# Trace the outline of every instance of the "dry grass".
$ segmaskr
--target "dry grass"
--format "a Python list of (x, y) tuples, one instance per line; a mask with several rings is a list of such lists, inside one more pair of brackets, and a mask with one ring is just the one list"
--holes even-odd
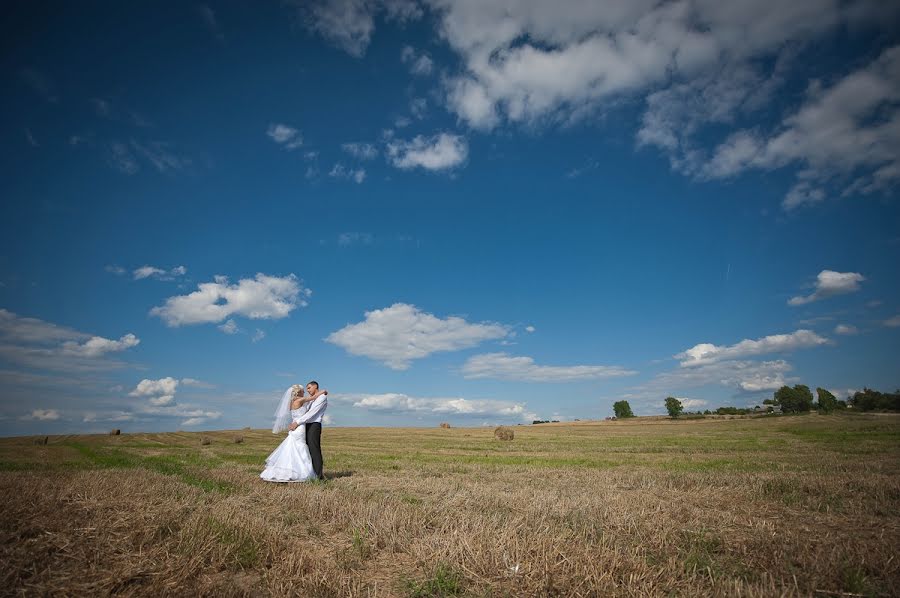
[(242, 431), (244, 443), (233, 444), (234, 431), (203, 433), (212, 443), (202, 446), (200, 434), (182, 433), (50, 437), (48, 445), (35, 445), (32, 438), (0, 439), (0, 594), (38, 594), (392, 596), (660, 596), (897, 595), (900, 590), (900, 524), (900, 416), (818, 416), (686, 421), (646, 420), (515, 427), (514, 442), (498, 442), (490, 429), (327, 429), (323, 436), (327, 482), (276, 486), (257, 479), (264, 458), (280, 439), (265, 431)]

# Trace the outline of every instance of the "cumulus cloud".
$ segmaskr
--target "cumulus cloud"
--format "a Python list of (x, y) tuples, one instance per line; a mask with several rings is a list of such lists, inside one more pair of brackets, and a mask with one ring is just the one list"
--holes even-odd
[(792, 333), (772, 335), (755, 340), (746, 339), (729, 346), (719, 346), (708, 343), (702, 343), (674, 356), (680, 360), (681, 367), (692, 367), (714, 363), (718, 361), (733, 360), (756, 355), (792, 351), (803, 348), (814, 347), (827, 344), (829, 340), (809, 330), (801, 329)]
[(462, 367), (464, 377), (473, 379), (486, 378), (534, 382), (561, 382), (600, 379), (633, 375), (637, 372), (618, 366), (591, 365), (551, 366), (536, 364), (531, 357), (510, 355), (505, 353), (491, 353), (471, 356)]
[(177, 266), (169, 270), (167, 270), (153, 266), (146, 265), (134, 270), (132, 274), (134, 280), (140, 280), (148, 278), (153, 278), (161, 280), (174, 280), (176, 277), (185, 275), (187, 271), (186, 266)]
[(295, 308), (306, 306), (311, 291), (303, 287), (300, 280), (294, 275), (279, 277), (259, 273), (252, 279), (241, 279), (235, 284), (229, 283), (228, 277), (216, 276), (214, 282), (198, 284), (198, 290), (187, 295), (169, 297), (163, 305), (151, 309), (150, 314), (161, 318), (168, 326), (175, 327), (192, 324), (217, 323), (237, 315), (252, 319), (279, 319), (287, 317)]
[(529, 325), (525, 327), (526, 332), (531, 333), (535, 332), (536, 330), (537, 329), (533, 326)]
[(366, 312), (363, 322), (350, 324), (328, 336), (325, 341), (341, 347), (351, 354), (364, 356), (380, 362), (395, 370), (404, 370), (409, 368), (413, 360), (424, 358), (436, 352), (454, 351), (472, 347), (485, 341), (503, 338), (511, 334), (508, 326), (489, 322), (471, 323), (460, 317), (451, 316), (443, 319), (423, 311), (411, 304), (397, 303), (387, 308)]
[(62, 417), (57, 409), (35, 409), (25, 418), (40, 421), (53, 421), (58, 420)]
[(352, 401), (353, 407), (382, 412), (405, 413), (426, 413), (447, 416), (464, 416), (497, 417), (528, 421), (535, 419), (536, 415), (528, 410), (526, 404), (499, 400), (483, 400), (460, 398), (418, 398), (399, 393), (383, 393), (385, 394), (351, 395), (346, 399)]
[(859, 283), (865, 281), (865, 277), (859, 273), (851, 272), (837, 272), (829, 270), (823, 270), (818, 274), (814, 292), (806, 296), (796, 296), (791, 298), (788, 302), (789, 305), (794, 306), (804, 305), (816, 301), (837, 295), (855, 292), (859, 290)]
[(81, 370), (97, 370), (119, 367), (124, 364), (105, 358), (108, 354), (122, 352), (138, 345), (140, 341), (134, 334), (128, 333), (116, 340), (89, 334), (34, 318), (23, 317), (4, 309), (0, 309), (0, 359), (17, 363), (24, 366), (39, 369), (76, 371)]
[(218, 326), (219, 329), (226, 334), (230, 335), (235, 334), (239, 332), (239, 328), (236, 323), (233, 319), (228, 319), (226, 322)]
[(298, 129), (282, 123), (271, 123), (266, 132), (267, 136), (271, 138), (274, 142), (289, 151), (299, 148), (303, 145), (303, 139), (302, 135)]
[(179, 381), (171, 377), (167, 377), (156, 380), (148, 379), (141, 380), (134, 389), (129, 394), (129, 396), (147, 398), (150, 405), (157, 406), (164, 406), (172, 404), (174, 400)]
[(774, 390), (796, 380), (787, 376), (794, 369), (791, 364), (783, 360), (763, 361), (741, 360), (712, 361), (705, 364), (687, 368), (679, 368), (659, 373), (645, 383), (630, 388), (624, 398), (634, 398), (657, 402), (661, 396), (671, 395), (688, 390), (712, 385), (730, 388), (740, 393), (755, 393)]
[(464, 137), (446, 133), (440, 133), (430, 137), (418, 136), (409, 141), (397, 139), (392, 139), (387, 142), (386, 149), (389, 162), (397, 168), (404, 170), (421, 168), (432, 171), (448, 170), (457, 167), (467, 159), (468, 153), (468, 143)]

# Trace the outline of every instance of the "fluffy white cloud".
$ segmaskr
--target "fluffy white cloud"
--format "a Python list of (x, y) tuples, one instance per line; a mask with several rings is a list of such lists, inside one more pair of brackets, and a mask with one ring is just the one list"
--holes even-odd
[(509, 327), (495, 323), (469, 323), (463, 318), (451, 316), (443, 319), (419, 310), (416, 306), (402, 303), (397, 303), (387, 308), (366, 312), (364, 321), (354, 324), (350, 324), (328, 336), (326, 341), (341, 347), (351, 354), (365, 356), (383, 363), (392, 369), (407, 370), (413, 360), (423, 358), (435, 352), (454, 351), (472, 347), (484, 341), (503, 338), (510, 333)]
[(746, 339), (729, 346), (719, 346), (708, 343), (701, 343), (673, 357), (681, 360), (680, 365), (684, 367), (692, 367), (714, 363), (720, 361), (740, 359), (749, 356), (791, 351), (803, 348), (814, 347), (829, 343), (827, 339), (809, 330), (801, 329), (792, 333), (772, 335), (755, 340)]
[(277, 144), (290, 151), (298, 148), (303, 145), (303, 139), (302, 135), (298, 129), (282, 123), (274, 123), (269, 125), (266, 134)]
[(378, 155), (378, 150), (372, 143), (358, 142), (349, 142), (341, 145), (343, 150), (355, 158), (363, 160), (370, 160), (376, 158)]
[(123, 336), (118, 340), (112, 340), (97, 336), (94, 336), (82, 343), (75, 341), (67, 341), (62, 344), (62, 353), (84, 357), (98, 357), (110, 352), (119, 352), (138, 345), (140, 341), (135, 335), (130, 333)]
[(52, 421), (59, 420), (61, 416), (58, 410), (54, 409), (34, 409), (26, 419), (30, 419), (42, 421)]
[(789, 305), (795, 306), (807, 304), (822, 299), (841, 294), (845, 294), (855, 292), (859, 290), (859, 283), (865, 281), (865, 277), (859, 273), (851, 272), (837, 272), (829, 270), (823, 270), (818, 274), (814, 292), (807, 296), (796, 296), (791, 298), (788, 302)]
[(686, 410), (699, 408), (707, 406), (708, 402), (702, 399), (695, 399), (684, 397), (676, 397), (681, 403), (682, 407)]
[(822, 201), (825, 195), (820, 186), (838, 175), (853, 177), (853, 181), (844, 191), (845, 195), (870, 193), (888, 188), (900, 181), (900, 121), (900, 45), (887, 50), (869, 65), (851, 73), (826, 89), (816, 81), (809, 89), (805, 103), (783, 121), (780, 128), (766, 137), (756, 132), (740, 131), (718, 147), (703, 174), (711, 178), (729, 177), (751, 168), (772, 169), (794, 164), (802, 166), (797, 183), (786, 196), (783, 205), (786, 210)]
[(533, 326), (529, 325), (525, 327), (526, 332), (531, 333), (535, 332), (536, 330), (537, 329)]
[(185, 275), (187, 271), (186, 267), (182, 266), (177, 266), (169, 270), (162, 269), (154, 266), (146, 265), (136, 269), (132, 273), (134, 280), (139, 280), (149, 278), (154, 278), (162, 280), (172, 280), (176, 277)]
[(448, 170), (460, 165), (468, 158), (468, 143), (464, 137), (445, 133), (441, 133), (430, 137), (418, 136), (409, 141), (394, 139), (388, 140), (386, 148), (388, 159), (393, 166), (403, 170), (422, 168), (433, 171)]
[(336, 163), (333, 167), (329, 174), (330, 177), (348, 179), (355, 181), (357, 184), (361, 184), (366, 178), (366, 173), (365, 169), (361, 168), (354, 169), (345, 167), (342, 163)]
[(413, 412), (437, 414), (449, 416), (489, 416), (518, 419), (529, 421), (535, 419), (536, 415), (528, 410), (526, 404), (496, 400), (477, 400), (461, 398), (418, 398), (398, 393), (387, 393), (367, 395), (351, 395), (348, 399), (352, 401), (353, 407), (376, 411), (406, 413)]
[(858, 334), (859, 331), (858, 328), (852, 325), (838, 324), (834, 329), (834, 333), (842, 335), (853, 335)]
[(156, 380), (148, 379), (144, 379), (140, 381), (134, 390), (129, 393), (130, 396), (139, 397), (146, 397), (150, 404), (154, 406), (162, 406), (171, 405), (174, 401), (175, 395), (179, 382), (178, 380), (171, 377), (167, 377)]
[(170, 327), (192, 324), (220, 322), (232, 316), (238, 315), (253, 319), (280, 319), (286, 317), (298, 306), (306, 306), (311, 291), (305, 289), (295, 275), (280, 277), (259, 273), (252, 279), (241, 279), (235, 284), (230, 284), (227, 277), (217, 275), (214, 282), (198, 284), (198, 290), (192, 293), (168, 298), (164, 305), (153, 308), (149, 314), (162, 318)]
[(4, 309), (0, 309), (0, 358), (32, 368), (53, 370), (84, 371), (119, 367), (124, 364), (104, 358), (107, 354), (121, 352), (138, 345), (141, 341), (133, 334), (129, 333), (115, 340), (85, 333), (38, 319), (23, 317)]
[(466, 361), (462, 368), (463, 377), (475, 379), (484, 378), (536, 382), (560, 382), (609, 378), (633, 375), (638, 373), (618, 366), (590, 365), (556, 366), (537, 365), (531, 357), (509, 355), (505, 353), (491, 353), (472, 356)]
[(405, 46), (401, 52), (401, 62), (407, 65), (411, 73), (415, 75), (424, 76), (431, 74), (433, 67), (433, 62), (429, 55), (425, 52), (419, 53), (411, 46)]
[(740, 392), (752, 393), (773, 390), (795, 380), (786, 376), (794, 368), (784, 360), (767, 361), (735, 360), (712, 362), (688, 368), (679, 368), (658, 374), (648, 381), (632, 388), (622, 397), (641, 399), (657, 402), (661, 396), (671, 395), (688, 390), (713, 385), (728, 387)]
[[(805, 0), (787, 3), (776, 0), (676, 0), (668, 3), (654, 0), (570, 0), (561, 4), (535, 0), (488, 2), (478, 0), (426, 0), (437, 20), (438, 35), (461, 59), (461, 69), (444, 80), (445, 101), (450, 110), (472, 127), (489, 129), (508, 122), (532, 126), (550, 122), (565, 125), (600, 112), (623, 99), (646, 99), (646, 108), (637, 137), (639, 145), (656, 147), (667, 153), (674, 169), (702, 179), (729, 177), (752, 168), (772, 169), (790, 165), (803, 169), (782, 203), (787, 210), (825, 200), (825, 184), (850, 180), (843, 194), (871, 193), (895, 187), (900, 179), (898, 80), (899, 47), (889, 48), (878, 59), (833, 83), (812, 82), (804, 104), (767, 133), (759, 129), (735, 131), (735, 125), (748, 114), (770, 109), (776, 91), (800, 69), (803, 48), (843, 27), (867, 30), (893, 26), (900, 9), (897, 3), (866, 0)], [(417, 19), (423, 11), (408, 0), (398, 0), (405, 8), (389, 8), (390, 2), (370, 0), (300, 3), (308, 26), (355, 56), (362, 56), (369, 42), (378, 12)], [(406, 46), (400, 58), (418, 74), (432, 71), (430, 57)], [(725, 139), (711, 155), (698, 141)]]

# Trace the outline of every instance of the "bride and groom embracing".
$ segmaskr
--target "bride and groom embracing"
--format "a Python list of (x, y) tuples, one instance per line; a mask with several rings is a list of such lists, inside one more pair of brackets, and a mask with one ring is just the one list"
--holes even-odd
[(305, 386), (308, 396), (304, 397), (304, 388), (300, 385), (293, 385), (285, 391), (275, 415), (272, 433), (280, 433), (289, 430), (287, 437), (266, 459), (266, 467), (260, 476), (264, 481), (279, 482), (299, 482), (316, 479), (323, 479), (322, 469), (323, 463), (321, 448), (322, 419), (327, 406), (327, 390), (320, 390), (317, 381), (311, 381)]

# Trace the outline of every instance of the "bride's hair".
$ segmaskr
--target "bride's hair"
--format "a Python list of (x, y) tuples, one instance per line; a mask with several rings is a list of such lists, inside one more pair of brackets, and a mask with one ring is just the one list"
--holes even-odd
[(292, 385), (292, 391), (291, 396), (292, 400), (298, 397), (302, 397), (304, 393), (304, 387), (298, 384)]

